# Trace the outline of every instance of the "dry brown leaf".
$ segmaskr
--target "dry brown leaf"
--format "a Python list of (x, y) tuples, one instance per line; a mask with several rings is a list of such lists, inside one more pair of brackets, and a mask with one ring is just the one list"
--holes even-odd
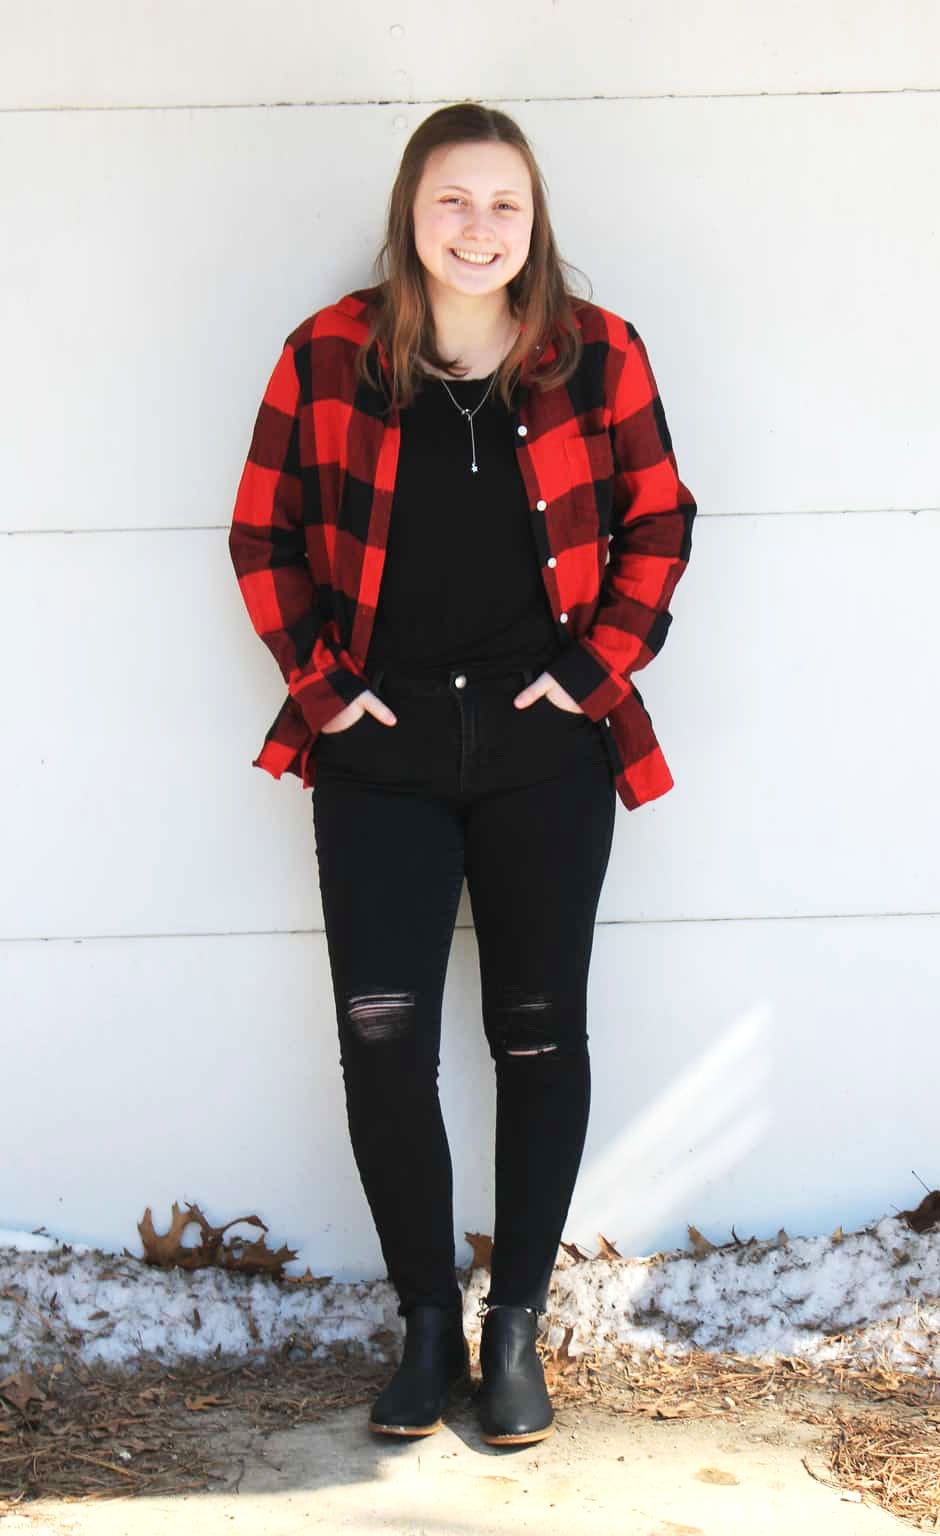
[(250, 1242), (236, 1235), (230, 1241), (229, 1245), (222, 1248), (222, 1267), (229, 1270), (250, 1273), (268, 1273), (280, 1275), (284, 1265), (297, 1257), (297, 1250), (292, 1250), (285, 1245), (274, 1251), (267, 1248), (264, 1237)]
[(584, 1262), (590, 1257), (581, 1251), (576, 1243), (567, 1243), (562, 1240), (561, 1246), (570, 1256), (578, 1262)]
[[(161, 1267), (175, 1266), (190, 1270), (212, 1266), (248, 1273), (271, 1273), (281, 1278), (284, 1264), (297, 1257), (297, 1252), (284, 1246), (274, 1252), (267, 1248), (264, 1237), (250, 1242), (237, 1235), (225, 1245), (223, 1235), (232, 1225), (247, 1224), (269, 1231), (264, 1222), (255, 1215), (235, 1219), (217, 1228), (209, 1223), (198, 1206), (188, 1202), (185, 1213), (174, 1200), (172, 1207), (170, 1228), (165, 1234), (158, 1234), (154, 1227), (151, 1208), (147, 1206), (143, 1218), (138, 1223), (146, 1263)], [(191, 1224), (199, 1225), (201, 1242), (190, 1246), (184, 1245), (181, 1238)]]
[(737, 1235), (732, 1224), (731, 1232), (732, 1236), (728, 1243), (719, 1246), (725, 1248), (750, 1246), (757, 1245), (759, 1241), (755, 1234), (745, 1240), (741, 1240)]
[(569, 1347), (574, 1331), (573, 1325), (566, 1325), (563, 1339), (559, 1345), (552, 1351), (552, 1359), (558, 1366), (564, 1362), (570, 1362), (571, 1358), (569, 1352)]
[(622, 1258), (615, 1246), (606, 1239), (603, 1234), (598, 1233), (598, 1238), (600, 1245), (600, 1252), (597, 1257), (609, 1260), (618, 1260)]
[(687, 1227), (691, 1246), (696, 1257), (701, 1257), (710, 1252), (715, 1250), (715, 1245), (701, 1234), (693, 1225)]
[(485, 1234), (465, 1232), (464, 1236), (466, 1241), (471, 1245), (472, 1253), (470, 1268), (471, 1272), (476, 1268), (490, 1269), (491, 1265), (493, 1241), (491, 1236)]
[(208, 1395), (184, 1398), (184, 1405), (189, 1411), (200, 1412), (213, 1407), (226, 1404), (230, 1400), (223, 1397)]
[(191, 1208), (189, 1213), (182, 1213), (174, 1200), (172, 1207), (170, 1230), (161, 1236), (154, 1229), (151, 1207), (147, 1207), (138, 1227), (143, 1245), (145, 1262), (155, 1265), (195, 1268), (207, 1261), (197, 1248), (182, 1252), (182, 1237), (187, 1227), (197, 1219)]
[(26, 1369), (0, 1380), (0, 1395), (21, 1411), (25, 1411), (28, 1402), (33, 1399), (43, 1400), (46, 1395)]
[(286, 1284), (303, 1285), (308, 1285), (318, 1288), (322, 1288), (331, 1283), (333, 1278), (331, 1275), (323, 1276), (314, 1275), (308, 1266), (302, 1276), (284, 1275), (282, 1278)]
[(916, 1209), (900, 1211), (897, 1218), (905, 1221), (911, 1229), (919, 1233), (923, 1233), (929, 1230), (940, 1222), (940, 1191), (934, 1190), (927, 1194)]

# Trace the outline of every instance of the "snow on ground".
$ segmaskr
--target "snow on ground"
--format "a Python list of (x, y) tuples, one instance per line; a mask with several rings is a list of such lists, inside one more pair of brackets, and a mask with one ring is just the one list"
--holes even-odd
[[(940, 1375), (940, 1228), (919, 1235), (892, 1215), (855, 1233), (756, 1242), (713, 1250), (698, 1258), (681, 1251), (636, 1258), (576, 1260), (561, 1248), (543, 1324), (549, 1346), (561, 1344), (570, 1325), (569, 1355), (619, 1344), (680, 1354), (691, 1346), (757, 1356), (780, 1354), (861, 1365), (875, 1361), (918, 1373)], [(26, 1364), (52, 1363), (67, 1355), (84, 1361), (131, 1365), (142, 1355), (171, 1361), (296, 1347), (316, 1357), (337, 1340), (357, 1342), (370, 1354), (385, 1357), (403, 1327), (389, 1281), (293, 1285), (215, 1268), (159, 1270), (133, 1258), (40, 1235), (0, 1230), (0, 1376)], [(479, 1337), (478, 1300), (487, 1293), (489, 1272), (480, 1268), (463, 1273), (467, 1337)]]

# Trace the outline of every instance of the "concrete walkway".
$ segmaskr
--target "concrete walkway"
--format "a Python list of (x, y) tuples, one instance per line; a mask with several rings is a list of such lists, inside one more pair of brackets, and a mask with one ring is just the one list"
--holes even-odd
[[(803, 1454), (819, 1475), (828, 1475), (820, 1427), (801, 1422), (797, 1406), (760, 1408), (725, 1420), (661, 1421), (616, 1417), (594, 1408), (557, 1410), (554, 1433), (541, 1443), (515, 1449), (488, 1447), (478, 1436), (472, 1402), (463, 1399), (442, 1430), (421, 1440), (399, 1441), (367, 1431), (365, 1407), (330, 1411), (320, 1423), (266, 1436), (220, 1413), (212, 1451), (225, 1454), (230, 1471), (218, 1491), (172, 1498), (30, 1504), (0, 1522), (2, 1536), (21, 1531), (37, 1536), (214, 1536), (289, 1536), (320, 1529), (352, 1536), (478, 1536), (530, 1532), (543, 1536), (578, 1536), (582, 1531), (614, 1536), (836, 1536), (897, 1536), (899, 1523), (881, 1508), (850, 1502), (813, 1478), (800, 1461)], [(824, 1410), (833, 1401), (819, 1392), (817, 1405)]]

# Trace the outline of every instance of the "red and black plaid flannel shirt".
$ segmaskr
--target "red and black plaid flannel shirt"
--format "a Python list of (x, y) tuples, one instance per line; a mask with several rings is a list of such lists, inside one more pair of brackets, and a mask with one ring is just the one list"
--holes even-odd
[[(630, 321), (582, 300), (576, 310), (585, 347), (578, 368), (565, 384), (547, 391), (521, 386), (512, 418), (519, 466), (529, 498), (537, 554), (562, 653), (548, 670), (590, 718), (603, 723), (618, 795), (630, 810), (667, 792), (674, 782), (641, 697), (629, 678), (660, 651), (670, 624), (669, 601), (689, 559), (696, 502), (679, 478), (667, 423), (644, 344)], [(399, 452), (400, 419), (377, 390), (354, 376), (352, 359), (367, 333), (372, 288), (365, 287), (315, 312), (290, 333), (264, 391), (236, 498), (228, 546), (251, 622), (279, 664), (289, 692), (253, 763), (277, 777), (290, 771), (310, 788), (315, 780), (315, 742), (322, 725), (370, 685), (364, 669), (379, 594)], [(388, 371), (386, 350), (376, 341), (378, 361)], [(550, 341), (542, 360), (556, 354)]]

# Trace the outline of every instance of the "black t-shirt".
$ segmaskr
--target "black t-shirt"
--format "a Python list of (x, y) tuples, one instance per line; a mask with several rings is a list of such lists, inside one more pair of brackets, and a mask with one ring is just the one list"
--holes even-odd
[(456, 665), (474, 665), (488, 673), (528, 664), (539, 670), (558, 654), (554, 622), (541, 574), (526, 489), (519, 469), (512, 420), (494, 386), (472, 420), (478, 472), (471, 472), (471, 426), (448, 395), (472, 410), (484, 395), (493, 375), (483, 378), (446, 381), (425, 375), (412, 404), (400, 411), (400, 452), (377, 612), (367, 660), (367, 670), (378, 666), (423, 675), (439, 675)]

